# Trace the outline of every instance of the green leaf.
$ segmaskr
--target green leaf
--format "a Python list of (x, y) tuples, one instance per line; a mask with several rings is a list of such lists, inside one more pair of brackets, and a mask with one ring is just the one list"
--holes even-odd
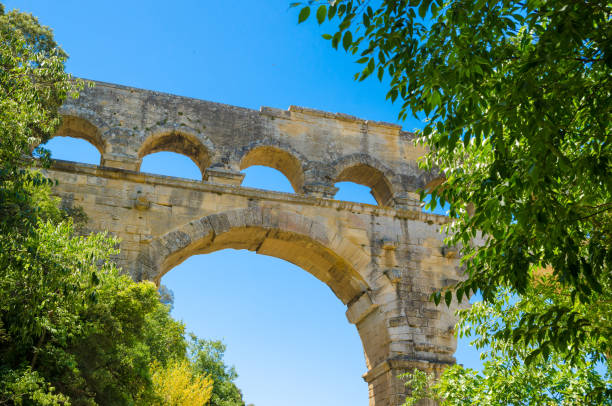
[(367, 67), (368, 75), (374, 71), (375, 67), (375, 63), (374, 58), (370, 58)]
[(339, 31), (335, 33), (332, 39), (332, 47), (335, 49), (337, 49), (339, 42), (341, 38), (342, 33)]
[(316, 17), (319, 24), (321, 24), (325, 21), (327, 12), (326, 6), (325, 5), (321, 5), (317, 10)]
[(363, 15), (362, 13), (362, 18), (363, 24), (366, 28), (370, 26), (370, 21), (369, 17), (365, 12)]
[(332, 35), (328, 34), (322, 34), (322, 37), (327, 40), (331, 40), (333, 38)]
[(347, 52), (352, 43), (352, 35), (351, 31), (346, 31), (343, 38), (342, 43), (343, 47), (345, 50)]
[(303, 22), (308, 19), (308, 18), (310, 14), (310, 7), (307, 6), (303, 8), (302, 9), (299, 14), (298, 20), (298, 24)]
[(429, 0), (422, 0), (421, 4), (420, 4), (418, 9), (418, 13), (421, 18), (425, 18), (430, 4)]
[(330, 20), (335, 16), (337, 8), (337, 3), (335, 3), (329, 7), (328, 12), (328, 19)]
[(452, 291), (449, 290), (445, 292), (445, 302), (448, 308), (449, 307), (452, 301)]

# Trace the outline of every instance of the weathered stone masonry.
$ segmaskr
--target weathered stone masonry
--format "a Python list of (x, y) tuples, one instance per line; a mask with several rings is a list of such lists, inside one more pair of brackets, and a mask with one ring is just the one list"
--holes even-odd
[[(440, 228), (447, 218), (421, 212), (415, 191), (436, 180), (417, 168), (416, 159), (425, 152), (412, 144), (412, 134), (401, 131), (399, 126), (292, 106), (287, 111), (264, 107), (258, 111), (98, 82), (84, 90), (78, 100), (69, 100), (62, 108), (63, 124), (57, 135), (84, 138), (97, 147), (101, 154), (100, 166), (57, 161), (48, 172), (59, 181), (54, 191), (67, 204), (81, 205), (89, 216), (91, 230), (106, 230), (122, 238), (119, 263), (134, 279), (159, 281), (164, 274), (190, 256), (228, 248), (245, 249), (291, 261), (327, 284), (347, 308), (347, 320), (356, 325), (363, 343), (371, 406), (394, 406), (402, 404), (406, 389), (396, 375), (414, 368), (437, 372), (454, 361), (455, 341), (453, 333), (455, 307), (437, 307), (428, 300), (430, 293), (461, 278), (454, 252), (444, 248)], [(141, 158), (156, 151), (174, 151), (190, 157), (202, 171), (202, 182), (140, 173)], [(263, 165), (278, 169), (287, 176), (297, 193), (287, 194), (241, 187), (241, 170), (252, 165)], [(333, 200), (337, 181), (350, 181), (369, 186), (379, 205), (375, 206)]]

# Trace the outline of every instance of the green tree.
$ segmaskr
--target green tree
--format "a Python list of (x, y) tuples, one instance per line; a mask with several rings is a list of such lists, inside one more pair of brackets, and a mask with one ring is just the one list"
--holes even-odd
[(441, 172), (445, 182), (431, 188), (431, 207), (448, 203), (453, 221), (447, 227), (449, 244), (460, 246), (467, 279), (445, 292), (436, 292), (433, 300), (451, 302), (453, 289), (458, 300), (480, 290), (485, 301), (493, 304), (500, 288), (509, 287), (522, 296), (531, 285), (536, 269), (550, 269), (572, 300), (542, 312), (526, 312), (512, 330), (526, 343), (555, 349), (570, 358), (578, 356), (584, 340), (595, 340), (599, 354), (610, 353), (611, 319), (594, 321), (576, 310), (574, 306), (593, 305), (611, 278), (612, 192), (611, 98), (612, 88), (612, 6), (609, 1), (531, 0), (444, 0), (328, 0), (308, 1), (300, 10), (298, 22), (307, 20), (314, 6), (319, 24), (327, 20), (335, 24), (335, 33), (323, 35), (335, 49), (340, 45), (365, 67), (355, 77), (360, 81), (373, 74), (379, 78), (390, 77), (389, 100), (402, 100), (401, 120), (409, 114), (426, 118), (423, 129), (416, 132), (418, 141), (430, 147), (421, 167)]
[[(606, 368), (607, 372), (602, 376), (596, 367), (598, 343), (588, 340), (577, 350), (581, 353), (571, 365), (556, 351), (548, 352), (548, 347), (537, 349), (531, 348), (513, 337), (504, 335), (503, 331), (514, 327), (519, 323), (523, 313), (531, 313), (534, 309), (545, 312), (551, 307), (551, 303), (557, 305), (572, 299), (556, 280), (547, 275), (538, 279), (535, 285), (527, 288), (525, 294), (519, 297), (511, 294), (508, 288), (500, 290), (492, 303), (478, 302), (469, 309), (460, 311), (459, 336), (475, 336), (474, 345), (483, 350), (484, 367), (481, 373), (458, 365), (446, 369), (435, 383), (432, 377), (418, 370), (406, 375), (412, 392), (406, 401), (405, 406), (415, 405), (420, 399), (431, 398), (436, 400), (442, 405), (454, 406), (485, 405), (612, 405), (612, 377), (609, 372), (611, 360), (605, 360), (607, 365), (600, 365), (599, 371)], [(598, 307), (579, 305), (576, 311), (591, 319), (594, 324), (601, 323), (602, 319), (610, 317), (612, 304), (611, 285), (606, 285), (602, 294), (597, 299)], [(532, 358), (529, 363), (525, 362), (527, 358)]]
[(189, 360), (184, 360), (171, 363), (164, 367), (156, 363), (152, 364), (153, 374), (153, 381), (156, 393), (163, 399), (163, 404), (170, 406), (190, 406), (194, 405), (201, 406), (208, 404), (213, 388), (213, 382), (210, 377), (194, 375)]
[(213, 381), (213, 389), (210, 401), (210, 406), (244, 406), (245, 402), (243, 400), (241, 391), (239, 390), (234, 381), (238, 376), (233, 366), (229, 367), (224, 363), (223, 358), (226, 347), (221, 341), (215, 341), (199, 339), (192, 334), (189, 346), (189, 353), (196, 373), (210, 376)]
[[(46, 240), (54, 231), (49, 221), (60, 221), (63, 215), (48, 197), (46, 186), (49, 182), (39, 174), (28, 170), (30, 146), (47, 140), (59, 124), (58, 108), (72, 87), (69, 76), (64, 72), (65, 53), (55, 45), (50, 29), (40, 25), (33, 16), (15, 11), (4, 13), (4, 6), (0, 6), (0, 400), (20, 404), (24, 399), (41, 404), (62, 404), (67, 400), (35, 370), (39, 349), (46, 336), (49, 327), (55, 324), (70, 329), (74, 318), (64, 310), (70, 306), (64, 303), (55, 310), (41, 288), (42, 283), (48, 286), (48, 292), (66, 291), (71, 293), (76, 282), (70, 266), (81, 259), (70, 260), (64, 273), (66, 280), (59, 281), (56, 274), (47, 274), (47, 269), (56, 267), (62, 257), (46, 258), (47, 252), (38, 249), (38, 242)], [(51, 258), (49, 265), (43, 263)]]
[(69, 94), (78, 90), (80, 85), (64, 72), (65, 53), (54, 43), (51, 29), (40, 25), (34, 16), (16, 11), (6, 13), (0, 4), (0, 403), (12, 405), (111, 405), (155, 404), (159, 399), (152, 384), (150, 366), (154, 362), (160, 365), (187, 359), (184, 326), (170, 317), (169, 307), (162, 303), (153, 283), (136, 283), (116, 269), (109, 257), (116, 253), (117, 241), (102, 234), (78, 236), (71, 217), (79, 210), (64, 211), (59, 208), (57, 199), (51, 196), (51, 181), (32, 167), (49, 165), (48, 154), (41, 148), (37, 149), (38, 161), (31, 158), (31, 146), (43, 143), (53, 135), (60, 123), (59, 107)]

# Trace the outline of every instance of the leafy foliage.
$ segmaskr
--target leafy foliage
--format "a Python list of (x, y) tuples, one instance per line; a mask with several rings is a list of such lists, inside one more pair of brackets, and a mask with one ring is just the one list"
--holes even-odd
[(242, 394), (234, 382), (238, 376), (233, 366), (229, 367), (224, 363), (223, 358), (226, 347), (221, 341), (215, 341), (199, 339), (192, 334), (189, 346), (189, 351), (190, 357), (194, 366), (194, 371), (201, 375), (207, 375), (211, 377), (214, 383), (210, 402), (210, 406), (244, 406), (245, 404), (242, 398)]
[[(612, 75), (611, 4), (607, 1), (531, 0), (521, 2), (513, 0), (383, 0), (375, 3), (367, 0), (318, 0), (302, 5), (299, 21), (305, 21), (314, 6), (319, 24), (327, 20), (336, 23), (337, 31), (322, 37), (357, 57), (364, 69), (354, 77), (360, 81), (371, 75), (390, 78), (389, 100), (402, 100), (401, 119), (410, 113), (428, 118), (417, 135), (418, 141), (430, 147), (421, 167), (442, 172), (445, 183), (431, 186), (431, 206), (448, 203), (454, 221), (447, 226), (449, 244), (460, 246), (467, 279), (453, 288), (458, 300), (480, 290), (485, 301), (493, 303), (499, 290), (509, 285), (517, 294), (524, 294), (534, 280), (536, 269), (550, 269), (571, 299), (551, 313), (533, 314), (517, 323), (525, 342), (565, 353), (571, 359), (586, 339), (600, 340), (602, 353), (610, 353), (609, 320), (600, 326), (573, 307), (591, 305), (611, 279), (612, 245), (612, 147), (610, 141), (612, 117)], [(436, 292), (433, 299), (439, 303), (444, 292)]]
[[(597, 356), (599, 343), (587, 340), (581, 348), (574, 350), (580, 353), (570, 365), (557, 351), (548, 352), (548, 347), (534, 350), (521, 341), (521, 336), (508, 336), (503, 333), (520, 322), (523, 313), (531, 313), (535, 310), (541, 313), (554, 309), (558, 302), (571, 301), (557, 282), (547, 275), (541, 278), (536, 286), (528, 288), (523, 296), (512, 295), (509, 289), (500, 290), (493, 303), (478, 302), (469, 309), (461, 311), (458, 331), (461, 336), (476, 336), (474, 343), (479, 349), (486, 349), (481, 356), (485, 359), (483, 372), (479, 372), (456, 365), (445, 370), (437, 382), (430, 376), (420, 370), (406, 375), (408, 385), (412, 391), (405, 404), (407, 406), (416, 404), (420, 399), (429, 398), (434, 399), (442, 405), (606, 405), (612, 405), (612, 380), (610, 374), (610, 359), (601, 359)], [(596, 309), (582, 305), (577, 311), (597, 321), (611, 317), (611, 292), (607, 286), (606, 293), (597, 299), (601, 306)], [(605, 367), (607, 371), (603, 377), (599, 371)], [(596, 368), (598, 359), (602, 364)]]
[(156, 393), (162, 398), (165, 405), (172, 406), (206, 405), (211, 397), (213, 386), (213, 382), (209, 377), (193, 376), (192, 368), (187, 359), (180, 362), (174, 362), (164, 367), (156, 363), (152, 364), (153, 374), (152, 379)]
[[(78, 235), (86, 219), (79, 208), (60, 208), (58, 199), (51, 196), (51, 181), (32, 167), (49, 165), (48, 152), (37, 148), (38, 161), (32, 159), (31, 148), (49, 139), (60, 124), (59, 107), (67, 96), (81, 87), (64, 72), (65, 53), (54, 43), (51, 29), (40, 25), (35, 17), (16, 11), (6, 13), (0, 4), (0, 404), (17, 405), (140, 405), (205, 403), (212, 391), (210, 379), (195, 370), (188, 357), (184, 326), (170, 317), (170, 308), (161, 302), (156, 286), (150, 282), (136, 283), (117, 269), (111, 259), (119, 241), (104, 234)], [(159, 376), (179, 377), (192, 385), (182, 388), (191, 392), (192, 398), (179, 401), (167, 391), (160, 390)]]
[(31, 197), (32, 189), (23, 190), (22, 184), (34, 186), (48, 181), (39, 175), (25, 170), (31, 146), (36, 146), (45, 141), (53, 134), (60, 122), (60, 117), (57, 111), (66, 96), (77, 89), (64, 70), (66, 55), (55, 43), (50, 29), (39, 24), (36, 18), (31, 15), (14, 11), (4, 14), (4, 8), (0, 6), (0, 124), (0, 207), (1, 212), (0, 227), (22, 227), (35, 221), (37, 206), (32, 204)]

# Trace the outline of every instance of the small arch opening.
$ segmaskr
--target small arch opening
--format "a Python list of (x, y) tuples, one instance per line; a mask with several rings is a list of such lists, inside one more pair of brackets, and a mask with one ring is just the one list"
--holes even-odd
[(421, 210), (426, 213), (436, 214), (440, 215), (449, 216), (450, 203), (446, 202), (442, 205), (439, 199), (432, 201), (432, 195), (428, 192), (421, 203)]
[(99, 150), (90, 142), (84, 139), (65, 136), (55, 136), (45, 143), (42, 147), (50, 151), (52, 159), (56, 159), (81, 163), (96, 165), (100, 165), (101, 155)]
[(199, 181), (202, 180), (202, 174), (200, 168), (188, 157), (178, 153), (166, 151), (162, 151), (146, 155), (143, 159), (139, 170), (142, 172), (160, 175), (169, 176)]
[[(171, 131), (154, 135), (146, 139), (141, 146), (138, 155), (141, 159), (149, 155), (162, 152), (179, 154), (188, 158), (194, 163), (199, 170), (200, 174), (198, 180), (202, 179), (205, 171), (210, 165), (210, 154), (208, 150), (196, 136), (184, 132), (176, 131)], [(171, 155), (163, 155), (165, 159)]]
[(54, 136), (54, 137), (67, 137), (85, 140), (96, 148), (100, 154), (103, 154), (105, 149), (105, 143), (100, 133), (99, 129), (88, 121), (79, 117), (73, 116), (62, 116), (62, 122), (60, 127)]
[[(241, 170), (256, 166), (263, 167), (269, 167), (281, 173), (288, 181), (292, 187), (292, 191), (282, 190), (289, 192), (301, 192), (304, 181), (304, 176), (301, 163), (297, 158), (288, 152), (276, 147), (268, 146), (259, 146), (249, 151), (242, 159), (240, 165)], [(262, 187), (248, 185), (243, 182), (243, 186), (258, 187)], [(273, 190), (277, 190), (266, 187), (263, 189)], [(254, 173), (260, 173), (260, 168)], [(267, 172), (267, 174), (272, 174), (272, 172)]]
[(288, 193), (294, 193), (294, 190), (289, 180), (283, 173), (275, 169), (265, 166), (255, 165), (241, 171), (245, 176), (241, 185), (245, 187), (255, 188), (265, 190)]
[(359, 203), (371, 204), (372, 205), (377, 205), (377, 202), (372, 193), (372, 191), (369, 187), (352, 182), (339, 182), (334, 185), (338, 188), (338, 192), (335, 194), (334, 199)]
[(350, 166), (342, 170), (335, 180), (337, 182), (353, 182), (357, 184), (365, 186), (371, 189), (371, 193), (378, 205), (384, 206), (389, 204), (391, 202), (393, 195), (390, 183), (381, 171), (367, 164), (355, 164), (357, 165)]

